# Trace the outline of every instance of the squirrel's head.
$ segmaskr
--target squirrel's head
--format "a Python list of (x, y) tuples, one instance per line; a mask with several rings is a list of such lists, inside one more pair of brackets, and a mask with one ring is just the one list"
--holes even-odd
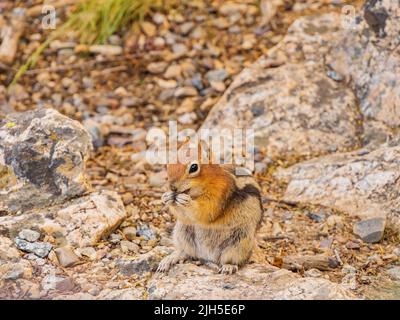
[(229, 172), (229, 166), (211, 163), (213, 159), (209, 156), (208, 150), (206, 145), (202, 143), (195, 145), (190, 145), (189, 143), (185, 143), (179, 148), (178, 155), (178, 163), (167, 165), (168, 180), (171, 191), (178, 193), (188, 193), (193, 199), (207, 192), (225, 193), (231, 186), (232, 182)]

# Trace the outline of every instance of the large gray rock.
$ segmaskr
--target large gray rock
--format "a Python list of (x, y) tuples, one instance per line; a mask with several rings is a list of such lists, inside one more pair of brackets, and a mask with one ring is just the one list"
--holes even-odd
[(286, 270), (270, 266), (256, 264), (247, 266), (242, 269), (235, 275), (225, 275), (219, 274), (209, 268), (196, 266), (190, 263), (186, 263), (175, 266), (165, 275), (157, 275), (153, 277), (147, 285), (149, 299), (198, 299), (203, 300), (224, 299), (238, 299), (242, 300), (251, 299), (259, 300), (290, 299), (322, 300), (343, 299), (354, 299), (355, 297), (351, 292), (325, 279), (317, 278), (303, 278), (296, 274)]
[[(324, 71), (316, 69), (312, 65), (287, 63), (279, 67), (263, 69), (252, 69), (250, 78), (243, 81), (236, 81), (209, 115), (203, 127), (214, 128), (218, 130), (225, 128), (253, 128), (255, 132), (255, 142), (258, 147), (265, 147), (268, 157), (275, 159), (280, 158), (313, 156), (339, 150), (348, 150), (359, 145), (358, 133), (362, 130), (358, 125), (359, 116), (356, 99), (351, 90), (329, 78)], [(245, 69), (244, 73), (251, 72)]]
[(400, 125), (400, 77), (399, 33), (400, 29), (400, 5), (398, 1), (384, 0), (367, 0), (361, 14), (355, 17), (355, 28), (344, 23), (343, 16), (337, 13), (299, 18), (290, 27), (287, 34), (281, 42), (251, 66), (243, 70), (235, 79), (224, 95), (211, 111), (203, 126), (216, 129), (250, 127), (255, 129), (256, 146), (265, 148), (269, 158), (280, 158), (314, 156), (340, 151), (347, 151), (372, 142), (384, 142), (392, 133), (390, 128)]
[(76, 196), (81, 195), (87, 191), (87, 184), (84, 173), (85, 162), (92, 145), (89, 135), (79, 123), (70, 119), (51, 109), (40, 109), (38, 110), (12, 114), (0, 121), (0, 211), (13, 212), (47, 206), (54, 203), (59, 203)]
[(400, 123), (400, 76), (400, 36), (400, 5), (399, 1), (387, 0), (367, 0), (361, 13), (356, 19), (354, 28), (346, 28), (338, 34), (337, 39), (331, 43), (332, 49), (326, 60), (329, 65), (344, 77), (350, 80), (351, 85), (360, 100), (361, 111), (366, 118), (372, 118), (383, 122), (392, 127), (397, 127)]
[(265, 56), (261, 58), (251, 66), (243, 70), (235, 79), (224, 95), (211, 111), (202, 128), (214, 128), (218, 130), (225, 128), (253, 128), (255, 132), (255, 142), (257, 147), (264, 148), (268, 157), (274, 159), (306, 157), (347, 150), (358, 147), (361, 142), (362, 123), (355, 96), (341, 81), (335, 81), (330, 78), (324, 65), (324, 56), (330, 51), (327, 45), (340, 29), (338, 14), (329, 14), (316, 17), (301, 17), (293, 23), (284, 39)]
[(318, 16), (301, 17), (293, 23), (284, 39), (265, 57), (261, 58), (257, 65), (261, 66), (273, 57), (278, 56), (285, 62), (297, 62), (310, 64), (317, 68), (325, 70), (330, 76), (338, 81), (346, 83), (355, 92), (360, 104), (360, 111), (364, 117), (364, 125), (368, 127), (370, 120), (376, 120), (396, 128), (400, 123), (399, 111), (400, 105), (400, 80), (398, 76), (400, 69), (400, 36), (400, 2), (391, 0), (367, 0), (359, 14), (356, 9), (353, 25), (343, 19), (343, 15), (334, 13)]
[(363, 150), (327, 156), (300, 163), (286, 169), (280, 169), (275, 174), (275, 178), (286, 181), (287, 187), (284, 196), (286, 200), (323, 205), (333, 207), (364, 219), (375, 217), (388, 218), (390, 223), (400, 226), (400, 146), (397, 139), (371, 152)]

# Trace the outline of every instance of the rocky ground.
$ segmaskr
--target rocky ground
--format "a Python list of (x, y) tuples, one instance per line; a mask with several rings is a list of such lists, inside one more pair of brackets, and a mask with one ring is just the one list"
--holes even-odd
[[(14, 64), (0, 64), (0, 299), (180, 299), (201, 298), (310, 299), (400, 298), (399, 193), (399, 140), (397, 134), (400, 78), (399, 38), (399, 6), (390, 1), (368, 1), (362, 11), (363, 1), (347, 1), (356, 7), (358, 28), (351, 30), (342, 27), (340, 14), (344, 1), (280, 1), (273, 15), (264, 14), (253, 2), (187, 1), (175, 5), (167, 11), (154, 12), (134, 31), (112, 36), (108, 46), (89, 48), (78, 44), (71, 34), (52, 42), (36, 65), (8, 93), (6, 88), (18, 68), (49, 33), (41, 29), (40, 17), (29, 15)], [(170, 236), (174, 221), (159, 199), (165, 188), (165, 172), (163, 166), (150, 166), (144, 158), (147, 130), (153, 127), (167, 128), (169, 120), (177, 120), (182, 128), (252, 126), (256, 134), (256, 175), (262, 187), (265, 217), (258, 235), (259, 248), (248, 265), (233, 276), (221, 275), (195, 261), (176, 266), (166, 275), (155, 274), (154, 270), (161, 258), (172, 250)], [(14, 7), (33, 7), (42, 1), (5, 1), (0, 4), (0, 13), (8, 20)], [(58, 9), (60, 20), (65, 18), (68, 7)], [(14, 111), (27, 111), (22, 115), (9, 115)]]

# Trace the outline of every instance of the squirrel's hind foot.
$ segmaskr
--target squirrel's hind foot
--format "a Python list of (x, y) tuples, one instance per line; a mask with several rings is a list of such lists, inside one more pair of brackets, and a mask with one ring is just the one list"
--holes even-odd
[(238, 266), (236, 265), (229, 264), (225, 264), (221, 266), (219, 270), (219, 273), (224, 274), (228, 274), (230, 275), (236, 273), (238, 270)]
[(204, 260), (203, 265), (213, 270), (214, 271), (219, 272), (220, 268), (221, 267), (217, 264), (213, 262), (209, 261), (205, 261)]

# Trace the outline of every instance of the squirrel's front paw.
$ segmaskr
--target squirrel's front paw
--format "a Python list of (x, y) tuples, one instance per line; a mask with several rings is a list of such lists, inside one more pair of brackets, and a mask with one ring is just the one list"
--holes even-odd
[(175, 193), (171, 191), (167, 191), (169, 192), (165, 192), (161, 197), (162, 202), (165, 204), (169, 204), (173, 202), (174, 202), (175, 198)]
[(180, 261), (184, 261), (186, 259), (186, 255), (182, 252), (173, 252), (173, 253), (167, 256), (161, 260), (156, 271), (159, 272), (164, 273), (162, 272), (167, 272), (169, 269)]
[(178, 194), (175, 199), (176, 204), (180, 206), (186, 206), (190, 203), (191, 199), (191, 198), (188, 194), (180, 193), (182, 194)]
[(163, 273), (168, 271), (173, 265), (173, 261), (170, 256), (168, 256), (163, 259), (162, 259), (157, 268), (156, 272)]

